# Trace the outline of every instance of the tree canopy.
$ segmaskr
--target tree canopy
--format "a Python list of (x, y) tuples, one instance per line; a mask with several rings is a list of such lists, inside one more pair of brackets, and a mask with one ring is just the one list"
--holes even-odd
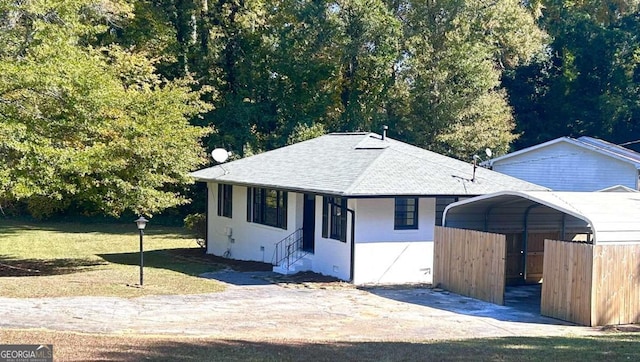
[(32, 214), (45, 215), (67, 208), (73, 203), (87, 211), (118, 215), (127, 209), (148, 215), (187, 201), (171, 187), (190, 181), (186, 173), (203, 163), (203, 150), (198, 140), (208, 132), (206, 128), (192, 126), (188, 121), (207, 109), (187, 80), (166, 81), (155, 72), (153, 61), (144, 54), (129, 51), (115, 45), (99, 47), (91, 45), (106, 28), (103, 24), (123, 21), (129, 16), (127, 5), (115, 3), (98, 3), (84, 0), (62, 1), (1, 3), (0, 10), (2, 25), (0, 43), (0, 162), (0, 197), (5, 200), (27, 200)]
[(34, 212), (45, 214), (74, 205), (86, 210), (117, 215), (126, 210), (149, 214), (184, 203), (188, 172), (206, 163), (204, 151), (223, 146), (240, 157), (334, 131), (375, 131), (387, 124), (392, 137), (465, 160), (488, 147), (497, 155), (559, 136), (586, 134), (618, 142), (640, 139), (640, 19), (637, 0), (577, 1), (541, 0), (271, 0), (26, 0), (0, 2), (0, 183), (0, 200), (26, 200)]
[(640, 18), (638, 0), (574, 1), (541, 1), (543, 8), (540, 24), (551, 36), (551, 41), (544, 56), (539, 57), (531, 65), (514, 70), (504, 79), (517, 119), (517, 131), (523, 135), (514, 145), (519, 148), (562, 136), (594, 136), (617, 143), (640, 140)]

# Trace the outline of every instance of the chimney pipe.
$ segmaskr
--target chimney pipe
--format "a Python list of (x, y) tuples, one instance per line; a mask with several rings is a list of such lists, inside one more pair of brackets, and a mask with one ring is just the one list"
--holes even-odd
[(388, 127), (387, 125), (383, 125), (382, 140), (385, 140), (386, 138)]

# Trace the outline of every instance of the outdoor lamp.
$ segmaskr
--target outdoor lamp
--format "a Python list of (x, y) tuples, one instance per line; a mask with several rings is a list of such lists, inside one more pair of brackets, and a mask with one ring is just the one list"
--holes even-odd
[(144, 230), (146, 226), (146, 225), (149, 220), (148, 220), (141, 216), (139, 219), (135, 220), (136, 224), (137, 224), (137, 228), (140, 230)]
[(150, 221), (141, 216), (136, 220), (135, 220), (138, 229), (140, 233), (140, 241), (139, 239), (140, 247), (140, 278), (139, 285), (143, 287), (143, 267), (144, 263), (143, 252), (143, 240), (144, 230), (148, 221)]

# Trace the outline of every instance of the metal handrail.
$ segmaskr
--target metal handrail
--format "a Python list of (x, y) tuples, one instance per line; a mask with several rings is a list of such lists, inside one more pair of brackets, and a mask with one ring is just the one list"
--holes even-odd
[(303, 250), (303, 233), (301, 227), (277, 243), (275, 245), (274, 254), (272, 258), (272, 265), (277, 266), (285, 265), (288, 271), (291, 265), (309, 253)]

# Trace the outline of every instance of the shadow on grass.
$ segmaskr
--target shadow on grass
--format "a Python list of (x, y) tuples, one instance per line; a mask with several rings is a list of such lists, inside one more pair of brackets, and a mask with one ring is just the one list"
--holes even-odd
[(474, 361), (497, 360), (501, 361), (546, 360), (579, 361), (624, 361), (635, 360), (640, 353), (640, 335), (626, 335), (613, 334), (593, 337), (514, 337), (453, 341), (417, 342), (342, 342), (320, 343), (290, 342), (259, 342), (239, 340), (215, 340), (199, 339), (187, 342), (167, 341), (157, 341), (146, 344), (131, 342), (97, 354), (100, 359), (126, 361), (150, 360), (193, 361), (365, 361), (425, 361), (429, 360)]
[[(138, 231), (134, 222), (110, 223), (86, 222), (55, 222), (45, 221), (41, 222), (20, 220), (0, 219), (0, 235), (6, 235), (19, 233), (27, 230), (46, 231), (66, 233), (94, 233), (118, 235), (137, 235)], [(150, 223), (145, 230), (145, 235), (173, 235), (180, 238), (191, 239), (196, 239), (182, 227), (169, 227)]]
[(106, 264), (105, 262), (93, 260), (76, 258), (56, 259), (21, 259), (0, 255), (0, 277), (44, 276), (54, 275), (69, 274), (84, 271), (93, 267)]
[[(202, 249), (196, 248), (177, 248), (173, 249), (164, 249), (144, 251), (144, 266), (154, 268), (165, 269), (189, 275), (196, 276), (208, 272), (218, 271), (225, 268), (225, 265), (214, 262), (207, 261), (204, 257), (200, 258), (193, 255), (199, 255), (204, 256)], [(117, 264), (128, 265), (140, 265), (140, 252), (131, 252), (129, 253), (98, 254), (96, 255), (108, 262)]]

